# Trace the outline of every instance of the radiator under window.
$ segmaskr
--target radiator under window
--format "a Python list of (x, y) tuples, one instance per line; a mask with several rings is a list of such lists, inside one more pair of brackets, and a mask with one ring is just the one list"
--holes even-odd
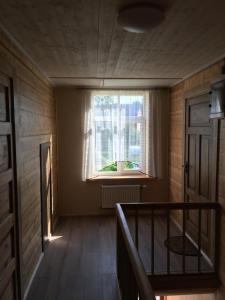
[(117, 202), (118, 203), (127, 203), (140, 202), (140, 193), (141, 185), (102, 185), (102, 199), (101, 204), (102, 202), (102, 208), (114, 208)]

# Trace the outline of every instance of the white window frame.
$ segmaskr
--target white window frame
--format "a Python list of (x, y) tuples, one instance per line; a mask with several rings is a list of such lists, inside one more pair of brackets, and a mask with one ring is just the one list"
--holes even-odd
[[(93, 172), (92, 172), (94, 176), (118, 176), (141, 175), (145, 175), (147, 171), (148, 157), (149, 135), (148, 125), (149, 123), (149, 100), (147, 96), (147, 91), (134, 91), (134, 95), (143, 96), (144, 100), (143, 117), (133, 117), (134, 121), (139, 121), (143, 126), (144, 136), (142, 140), (143, 145), (140, 150), (143, 151), (142, 158), (142, 168), (137, 170), (131, 170), (123, 169), (122, 165), (123, 161), (117, 161), (117, 171), (97, 171), (95, 165), (95, 156), (93, 150)], [(94, 96), (99, 95), (107, 95), (111, 94), (121, 96), (132, 95), (132, 91), (127, 92), (125, 91), (118, 91), (110, 91), (110, 93), (106, 91), (92, 91), (92, 101), (91, 106), (93, 109), (94, 102)], [(96, 119), (93, 113), (92, 119), (93, 121), (92, 142), (92, 146), (95, 150), (95, 137), (96, 139), (95, 130), (95, 123)]]

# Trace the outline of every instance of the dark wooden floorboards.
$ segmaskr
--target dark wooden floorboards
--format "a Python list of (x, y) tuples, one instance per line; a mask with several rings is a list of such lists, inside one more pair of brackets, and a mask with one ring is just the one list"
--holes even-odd
[[(61, 219), (54, 236), (60, 237), (50, 242), (39, 269), (34, 280), (27, 300), (119, 300), (116, 276), (116, 227), (115, 218), (111, 217), (73, 217)], [(164, 243), (167, 237), (166, 232), (166, 220), (165, 216), (157, 216), (155, 219), (155, 251), (154, 268), (155, 274), (165, 274), (167, 270), (167, 249)], [(139, 253), (147, 273), (151, 272), (151, 221), (149, 217), (142, 216), (139, 220)], [(170, 255), (170, 270), (171, 274), (182, 274), (182, 256), (171, 252)], [(198, 264), (197, 257), (186, 257), (186, 274), (199, 272), (197, 268)], [(201, 272), (210, 272), (211, 268), (202, 256), (201, 261)], [(181, 235), (180, 231), (171, 221), (171, 236)], [(134, 236), (134, 217), (128, 218), (132, 235)]]
[(118, 300), (118, 293), (116, 277), (116, 267), (115, 228), (115, 223), (114, 218), (104, 217), (79, 217), (75, 218), (69, 218), (61, 219), (56, 231), (54, 235), (60, 238), (51, 241), (33, 282), (27, 299), (30, 300), (73, 300)]

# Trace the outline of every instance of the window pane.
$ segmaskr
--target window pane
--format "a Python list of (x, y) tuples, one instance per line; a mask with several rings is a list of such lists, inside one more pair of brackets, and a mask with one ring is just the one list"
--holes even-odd
[[(126, 122), (124, 130), (123, 143), (124, 141), (124, 161), (128, 161), (132, 163), (133, 164), (130, 164), (128, 169), (139, 169), (141, 167), (143, 151), (142, 148), (144, 144), (143, 138), (144, 140), (143, 129), (143, 124), (139, 122)], [(131, 165), (134, 167), (131, 168)]]
[(115, 116), (116, 111), (118, 108), (118, 97), (116, 96), (106, 96), (96, 95), (94, 98), (94, 116), (97, 117), (103, 117), (105, 118)]
[[(115, 135), (116, 135), (117, 130), (116, 126), (113, 126), (113, 123), (109, 121), (96, 121), (95, 124), (95, 151), (96, 171), (100, 171), (104, 168), (113, 163), (115, 156), (115, 151), (117, 140), (114, 136)], [(110, 169), (111, 168), (107, 168), (103, 171), (110, 171)], [(115, 171), (116, 167), (114, 167), (111, 171)]]
[(123, 162), (123, 170), (140, 170), (139, 164), (128, 160), (127, 160)]
[(143, 116), (143, 109), (144, 97), (142, 96), (120, 96), (121, 115), (121, 116), (130, 117), (138, 117)]
[[(96, 95), (94, 97), (93, 106), (95, 130), (95, 171), (110, 172), (121, 170), (140, 170), (143, 162), (145, 132), (144, 105), (144, 96), (140, 95)], [(118, 164), (117, 162), (122, 162)]]

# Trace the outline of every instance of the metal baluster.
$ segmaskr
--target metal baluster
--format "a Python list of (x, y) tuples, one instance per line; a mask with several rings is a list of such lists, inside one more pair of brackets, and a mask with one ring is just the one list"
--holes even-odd
[(123, 276), (122, 272), (123, 266), (122, 267), (123, 261), (121, 259), (122, 244), (120, 226), (117, 218), (117, 276), (119, 284), (121, 295), (123, 292), (123, 283), (122, 285), (123, 280)]
[(152, 209), (151, 214), (151, 272), (153, 276), (154, 273), (154, 209)]
[(184, 208), (183, 210), (183, 239), (182, 244), (183, 248), (182, 259), (182, 266), (183, 272), (184, 274), (186, 270), (184, 269), (186, 269), (185, 264), (186, 260), (185, 262), (185, 240), (186, 224), (186, 212)]
[(214, 249), (215, 247), (214, 254), (214, 271), (217, 275), (218, 274), (219, 262), (219, 253), (220, 235), (220, 230), (221, 214), (218, 206), (215, 211), (214, 209), (215, 225), (215, 237), (214, 244), (215, 242)]
[[(168, 208), (167, 213), (167, 240), (169, 243), (170, 233), (170, 211)], [(167, 249), (167, 274), (170, 274), (170, 251), (168, 246)]]
[(138, 235), (138, 209), (136, 209), (135, 212), (135, 238), (136, 248), (138, 249), (139, 244)]

